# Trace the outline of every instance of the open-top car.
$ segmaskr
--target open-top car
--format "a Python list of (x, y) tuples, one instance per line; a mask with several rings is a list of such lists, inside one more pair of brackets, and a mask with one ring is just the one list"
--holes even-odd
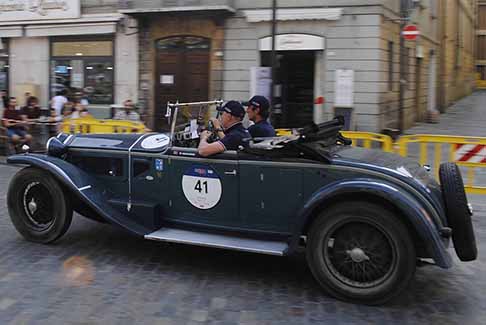
[(452, 267), (452, 259), (447, 249), (451, 238), (460, 261), (472, 261), (478, 257), (469, 207), (458, 167), (452, 163), (443, 164), (440, 169), (441, 186), (417, 162), (377, 150), (354, 148), (339, 132), (342, 126), (340, 119), (302, 129), (292, 135), (274, 138), (248, 139), (239, 151), (229, 151), (207, 158), (200, 157), (193, 146), (199, 130), (195, 121), (176, 132), (177, 112), (182, 103), (170, 107), (171, 133), (165, 134), (59, 135), (48, 142), (46, 154), (24, 154), (10, 157), (7, 162), (28, 165), (13, 177), (8, 192), (8, 206), (10, 217), (17, 230), (28, 240), (41, 243), (50, 243), (61, 237), (69, 228), (74, 211), (86, 217), (119, 226), (133, 234), (148, 239), (284, 256), (305, 250), (309, 266), (316, 280), (328, 292), (339, 299), (368, 304), (382, 304), (402, 291), (413, 277), (418, 262), (428, 260), (442, 268)]

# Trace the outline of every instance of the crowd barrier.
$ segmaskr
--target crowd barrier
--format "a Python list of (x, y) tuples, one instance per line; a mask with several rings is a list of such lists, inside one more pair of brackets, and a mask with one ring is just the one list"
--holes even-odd
[(99, 120), (91, 118), (85, 117), (84, 118), (72, 119), (65, 119), (61, 125), (62, 132), (69, 133), (137, 133), (144, 133), (146, 129), (144, 124), (140, 122), (125, 121), (115, 120)]

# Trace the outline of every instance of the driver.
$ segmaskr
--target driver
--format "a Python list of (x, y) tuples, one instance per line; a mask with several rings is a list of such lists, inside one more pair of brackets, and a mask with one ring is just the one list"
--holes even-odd
[(220, 120), (213, 118), (211, 121), (215, 129), (213, 132), (216, 132), (219, 137), (219, 141), (212, 143), (208, 143), (208, 139), (212, 133), (207, 130), (201, 133), (198, 151), (199, 155), (206, 157), (223, 152), (227, 150), (237, 150), (240, 145), (242, 145), (244, 139), (251, 137), (247, 130), (243, 127), (242, 122), (245, 115), (245, 110), (241, 103), (234, 101), (229, 101), (217, 110), (223, 113), (221, 114)]

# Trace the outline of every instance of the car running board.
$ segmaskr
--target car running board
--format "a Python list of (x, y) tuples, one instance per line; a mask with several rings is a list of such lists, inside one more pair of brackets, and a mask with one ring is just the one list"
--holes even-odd
[(162, 228), (150, 234), (145, 235), (145, 239), (161, 241), (178, 243), (217, 248), (241, 251), (272, 255), (281, 256), (285, 255), (288, 247), (287, 242), (268, 241), (246, 238), (228, 236), (203, 232), (197, 232), (179, 229), (167, 228)]

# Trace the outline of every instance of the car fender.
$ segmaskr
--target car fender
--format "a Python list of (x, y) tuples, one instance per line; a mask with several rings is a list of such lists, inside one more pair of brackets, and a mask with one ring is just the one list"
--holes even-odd
[(452, 259), (449, 253), (437, 226), (433, 221), (435, 212), (428, 209), (409, 193), (394, 184), (375, 180), (365, 179), (360, 179), (356, 180), (349, 180), (332, 183), (318, 190), (311, 196), (298, 214), (298, 221), (292, 239), (289, 252), (293, 251), (297, 246), (305, 227), (323, 202), (344, 194), (356, 193), (360, 194), (367, 193), (383, 199), (395, 206), (402, 212), (404, 217), (408, 219), (424, 242), (428, 251), (438, 266), (444, 268), (448, 268), (452, 266)]
[(118, 225), (133, 234), (143, 236), (151, 231), (132, 221), (119, 211), (107, 204), (107, 193), (103, 186), (100, 186), (96, 179), (82, 170), (66, 161), (58, 158), (45, 155), (35, 154), (25, 154), (21, 155), (10, 156), (6, 161), (11, 164), (22, 164), (38, 168), (46, 171), (53, 175), (59, 182), (108, 222)]

